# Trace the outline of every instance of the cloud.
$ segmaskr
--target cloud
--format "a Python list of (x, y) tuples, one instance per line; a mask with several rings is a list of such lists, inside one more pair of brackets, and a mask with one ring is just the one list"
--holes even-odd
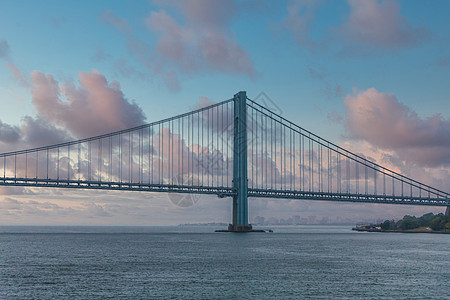
[(339, 84), (335, 83), (332, 83), (330, 79), (329, 80), (330, 74), (321, 67), (314, 68), (311, 66), (307, 66), (308, 72), (311, 77), (317, 79), (321, 84), (322, 85), (321, 92), (330, 99), (341, 98), (343, 95), (342, 88)]
[[(431, 37), (431, 33), (424, 27), (415, 26), (408, 21), (405, 16), (400, 13), (400, 5), (394, 0), (369, 0), (365, 1), (355, 0), (347, 0), (350, 11), (343, 23), (321, 28), (314, 22), (318, 11), (323, 1), (305, 0), (289, 0), (286, 5), (287, 16), (281, 22), (282, 28), (286, 29), (298, 46), (312, 52), (325, 51), (337, 51), (342, 55), (364, 55), (378, 52), (417, 46)], [(318, 38), (313, 35), (322, 30), (322, 37)]]
[(77, 137), (84, 137), (96, 135), (133, 127), (143, 124), (145, 120), (145, 116), (141, 109), (136, 103), (132, 103), (127, 100), (120, 88), (119, 83), (114, 81), (109, 84), (105, 77), (96, 70), (89, 73), (81, 72), (78, 74), (80, 86), (78, 87), (71, 83), (66, 83), (60, 84), (50, 75), (35, 71), (31, 73), (32, 97), (32, 101), (35, 106), (40, 117), (50, 122), (67, 130)]
[(86, 208), (86, 212), (89, 212), (89, 217), (95, 218), (98, 217), (110, 217), (112, 216), (111, 212), (108, 211), (107, 207), (104, 206), (99, 204), (93, 203), (87, 203), (85, 204)]
[(111, 55), (105, 52), (102, 48), (98, 47), (97, 48), (93, 56), (92, 55), (92, 60), (96, 62), (100, 62), (106, 60), (111, 57)]
[[(229, 26), (232, 19), (238, 12), (248, 7), (243, 4), (242, 9), (233, 1), (217, 1), (191, 0), (182, 2), (174, 1), (157, 2), (160, 8), (159, 10), (151, 11), (149, 16), (145, 21), (148, 30), (152, 37), (156, 34), (156, 43), (148, 44), (144, 38), (136, 36), (132, 26), (125, 20), (120, 18), (110, 11), (103, 13), (101, 20), (117, 28), (126, 38), (126, 46), (135, 59), (154, 76), (158, 77), (171, 91), (180, 91), (179, 74), (189, 74), (201, 72), (219, 72), (245, 75), (253, 78), (256, 73), (249, 54), (240, 46)], [(123, 76), (130, 76), (138, 74), (137, 72), (121, 72)], [(181, 16), (180, 20), (174, 16)]]
[(55, 144), (73, 139), (72, 135), (64, 129), (59, 128), (47, 120), (42, 118), (39, 116), (34, 117), (28, 116), (23, 116), (22, 123), (20, 126), (10, 125), (0, 121), (0, 152), (4, 153), (6, 152), (44, 146)]
[(60, 203), (56, 203), (48, 200), (21, 200), (5, 197), (0, 202), (0, 215), (4, 216), (13, 215), (16, 219), (29, 220), (35, 218), (39, 219), (40, 218), (45, 217), (46, 221), (41, 221), (41, 223), (49, 222), (47, 218), (53, 219), (57, 216), (63, 220), (69, 216), (86, 217), (101, 217), (106, 215), (102, 213), (100, 204), (95, 208), (88, 206), (80, 208), (74, 208), (61, 206)]
[(128, 78), (133, 77), (143, 79), (147, 76), (141, 72), (137, 70), (130, 64), (128, 62), (126, 59), (120, 58), (122, 59), (118, 59), (114, 64), (114, 67), (117, 73), (123, 76)]
[(24, 187), (19, 187), (21, 186), (16, 187), (12, 186), (1, 186), (0, 189), (0, 195), (33, 195), (34, 193), (30, 190), (29, 190)]
[(0, 143), (13, 143), (18, 141), (20, 137), (20, 130), (17, 126), (13, 126), (3, 123), (0, 119)]
[(311, 24), (314, 20), (315, 16), (315, 11), (322, 1), (310, 0), (292, 0), (287, 2), (287, 10), (288, 14), (282, 23), (282, 26), (288, 30), (292, 36), (292, 37), (299, 46), (307, 48), (309, 50), (313, 51), (323, 48), (320, 44), (312, 40), (310, 36), (310, 32)]
[(14, 79), (19, 82), (22, 86), (27, 88), (29, 87), (29, 83), (28, 81), (22, 74), (15, 64), (13, 64), (11, 59), (9, 55), (10, 51), (10, 47), (6, 40), (0, 40), (0, 59), (2, 58), (6, 60), (7, 61), (6, 66), (11, 72), (14, 76)]
[(194, 109), (199, 109), (214, 105), (216, 102), (207, 97), (201, 96), (199, 100), (194, 107)]
[(126, 20), (121, 19), (112, 12), (113, 11), (108, 10), (103, 13), (100, 18), (103, 22), (108, 23), (112, 25), (118, 29), (122, 34), (129, 34), (133, 33), (133, 29), (132, 28)]
[(164, 10), (153, 11), (146, 20), (149, 30), (159, 33), (159, 38), (155, 49), (158, 59), (173, 64), (182, 72), (194, 72), (202, 70), (212, 70), (224, 72), (244, 74), (253, 77), (255, 73), (249, 54), (241, 48), (228, 27), (230, 21), (237, 7), (233, 1), (220, 1), (192, 0), (178, 3), (173, 6), (185, 17), (183, 26)]
[(50, 145), (70, 140), (72, 137), (70, 133), (60, 128), (58, 128), (47, 120), (43, 119), (37, 115), (37, 117), (25, 116), (23, 118), (21, 126), (16, 126), (7, 124), (0, 121), (0, 152), (4, 153), (6, 152), (19, 150), (43, 146)]
[(435, 60), (435, 65), (439, 67), (449, 67), (450, 65), (450, 57), (440, 57)]
[(14, 199), (7, 197), (5, 197), (0, 203), (0, 209), (3, 210), (17, 210), (21, 209), (22, 205), (22, 203)]
[(426, 118), (421, 118), (411, 109), (399, 101), (395, 95), (382, 93), (372, 88), (353, 95), (347, 95), (344, 101), (346, 108), (346, 116), (345, 123), (351, 138), (359, 140), (364, 140), (375, 146), (385, 149), (392, 150), (402, 159), (409, 162), (427, 166), (450, 165), (450, 153), (448, 149), (450, 145), (450, 119), (445, 119), (439, 114)]
[(27, 79), (24, 77), (20, 71), (13, 63), (9, 62), (8, 61), (7, 66), (13, 74), (15, 79), (23, 86), (25, 87), (29, 87), (29, 83)]
[(44, 146), (51, 145), (67, 141), (72, 138), (70, 134), (66, 131), (57, 127), (48, 121), (40, 117), (34, 118), (30, 116), (25, 116), (23, 119), (23, 123), (21, 128), (22, 138), (27, 148)]
[[(127, 21), (120, 18), (111, 11), (106, 11), (101, 17), (102, 21), (111, 25), (118, 29), (126, 38), (126, 46), (130, 52), (139, 63), (143, 67), (150, 71), (152, 75), (160, 77), (169, 90), (174, 91), (180, 91), (180, 86), (176, 72), (172, 69), (165, 66), (155, 59), (152, 48), (134, 34), (134, 31)], [(140, 80), (146, 77), (142, 73), (135, 71), (133, 67), (127, 65), (124, 73), (124, 61), (119, 60), (116, 64), (117, 73), (126, 77), (137, 75)]]
[[(233, 108), (227, 105), (222, 105), (217, 107), (210, 109), (202, 111), (199, 115), (200, 120), (204, 126), (206, 126), (218, 133), (224, 133), (228, 132), (229, 136), (226, 137), (231, 138), (231, 132), (233, 129), (233, 120), (234, 113)], [(202, 96), (196, 104), (193, 109), (194, 110), (204, 108), (218, 103), (206, 97)], [(217, 118), (218, 114), (220, 114), (220, 118)], [(247, 125), (250, 127), (252, 125)], [(251, 122), (251, 120), (248, 121)]]
[[(36, 114), (32, 116), (26, 115), (19, 126), (7, 124), (0, 120), (0, 152), (4, 153), (14, 151), (56, 144), (82, 138), (124, 129), (144, 124), (145, 117), (141, 109), (138, 105), (127, 100), (124, 96), (117, 81), (108, 83), (104, 76), (96, 71), (89, 73), (79, 72), (79, 87), (72, 83), (59, 83), (50, 75), (35, 71), (31, 75), (32, 99)], [(24, 162), (18, 163), (17, 168), (18, 174), (25, 173)], [(51, 156), (50, 165), (54, 170), (57, 161)], [(68, 170), (62, 166), (61, 172), (74, 174), (73, 170)], [(80, 166), (84, 169), (79, 173), (86, 177), (84, 173), (85, 167), (83, 161)]]
[(0, 58), (2, 58), (7, 59), (9, 56), (10, 49), (9, 45), (7, 41), (3, 39), (4, 40), (0, 40)]
[(389, 49), (416, 46), (425, 40), (429, 37), (429, 33), (425, 28), (412, 26), (408, 21), (399, 11), (400, 7), (396, 1), (379, 0), (369, 0), (365, 1), (353, 0), (348, 0), (351, 11), (347, 22), (338, 28), (338, 33), (349, 43), (354, 46), (367, 46), (372, 48)]
[(329, 114), (328, 112), (327, 118), (329, 121), (337, 124), (341, 124), (344, 118), (343, 117), (340, 113), (333, 109)]

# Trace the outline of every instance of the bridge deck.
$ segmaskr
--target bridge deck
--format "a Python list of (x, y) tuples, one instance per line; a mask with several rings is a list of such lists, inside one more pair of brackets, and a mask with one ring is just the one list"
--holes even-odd
[[(225, 187), (193, 186), (184, 185), (162, 184), (128, 183), (127, 182), (87, 181), (44, 179), (16, 178), (2, 178), (0, 181), (0, 186), (17, 186), (36, 187), (59, 188), (111, 190), (152, 192), (188, 193), (214, 195), (221, 197), (232, 197), (237, 194), (232, 187)], [(260, 198), (309, 200), (348, 202), (392, 204), (435, 206), (450, 206), (450, 199), (447, 198), (427, 196), (423, 197), (383, 195), (319, 192), (307, 191), (272, 190), (268, 189), (256, 189), (248, 188), (248, 197)]]

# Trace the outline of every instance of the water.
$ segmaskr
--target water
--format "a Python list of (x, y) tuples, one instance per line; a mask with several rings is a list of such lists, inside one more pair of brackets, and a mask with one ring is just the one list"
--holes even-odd
[(0, 299), (106, 299), (110, 298), (133, 299), (300, 299), (304, 298), (325, 299), (450, 299), (450, 264), (449, 259), (450, 235), (378, 233), (353, 233), (349, 227), (298, 226), (274, 228), (274, 233), (233, 234), (229, 233), (213, 233), (213, 227), (0, 227)]

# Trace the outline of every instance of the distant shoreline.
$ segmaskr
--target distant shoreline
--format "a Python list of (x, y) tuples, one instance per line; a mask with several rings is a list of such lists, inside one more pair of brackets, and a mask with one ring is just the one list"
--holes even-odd
[(442, 234), (450, 234), (450, 231), (434, 231), (426, 229), (422, 229), (416, 230), (418, 229), (406, 230), (386, 230), (378, 229), (358, 228), (352, 228), (353, 231), (364, 232), (373, 232), (392, 233), (423, 233)]

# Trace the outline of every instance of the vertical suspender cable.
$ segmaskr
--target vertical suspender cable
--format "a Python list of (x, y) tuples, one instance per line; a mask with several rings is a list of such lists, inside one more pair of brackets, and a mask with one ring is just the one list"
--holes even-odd
[(102, 139), (99, 139), (98, 142), (98, 181), (101, 182), (102, 180), (102, 147)]
[(164, 159), (163, 148), (161, 144), (162, 142), (162, 137), (163, 133), (162, 129), (162, 125), (160, 122), (159, 126), (158, 145), (158, 151), (159, 149), (158, 158), (159, 156), (158, 165), (158, 180), (159, 184), (161, 184), (163, 183), (162, 179), (163, 173), (162, 167), (163, 159)]
[[(168, 123), (168, 134), (167, 141), (168, 145), (167, 164), (167, 173), (168, 179), (169, 179), (167, 183), (170, 184), (172, 184), (172, 180), (170, 172), (171, 170), (171, 120), (170, 120), (166, 123)], [(163, 142), (164, 144), (164, 141)]]
[(200, 163), (200, 152), (202, 148), (200, 145), (200, 113), (195, 114), (197, 115), (197, 160), (196, 158), (197, 166), (197, 186), (200, 186), (200, 166), (204, 166), (202, 165), (204, 164)]
[(70, 160), (71, 162), (70, 155), (70, 143), (68, 146), (68, 156), (67, 171), (67, 179), (69, 182), (70, 178)]
[(202, 168), (201, 179), (201, 185), (204, 186), (205, 168), (205, 148), (204, 135), (205, 123), (204, 118), (205, 114), (203, 111), (202, 116), (201, 137), (201, 164)]
[(359, 165), (358, 161), (355, 160), (354, 162), (355, 162), (356, 179), (356, 194), (359, 194)]
[(264, 117), (263, 122), (263, 131), (264, 135), (265, 151), (264, 157), (265, 163), (265, 178), (264, 178), (266, 190), (268, 187), (268, 169), (269, 165), (268, 157), (269, 159), (268, 150), (268, 138), (267, 121), (267, 117), (263, 116)]
[(57, 181), (59, 181), (59, 174), (60, 158), (60, 148), (58, 145), (57, 150), (57, 179), (56, 177)]
[(216, 177), (216, 185), (219, 186), (219, 176), (218, 178), (220, 165), (219, 162), (219, 153), (220, 148), (219, 143), (219, 107), (215, 107), (216, 111), (216, 128), (215, 126), (216, 132), (216, 146), (214, 158), (215, 160), (214, 167), (215, 165), (214, 170)]
[(81, 151), (80, 146), (81, 148), (81, 144), (79, 141), (78, 146), (78, 163), (77, 161), (78, 165), (78, 181), (80, 181), (81, 175), (81, 164), (80, 159), (81, 161), (80, 155), (81, 157)]
[(297, 133), (293, 132), (293, 189), (295, 192), (296, 188), (296, 160), (295, 162), (296, 156), (296, 143), (295, 138), (296, 134)]
[(258, 163), (259, 159), (258, 151), (259, 147), (258, 142), (258, 129), (259, 127), (257, 123), (259, 118), (258, 117), (258, 112), (256, 111), (254, 111), (254, 120), (255, 126), (254, 130), (255, 148), (255, 172), (254, 179), (255, 177), (255, 184), (256, 188), (260, 188), (260, 186), (258, 184), (258, 179), (261, 172), (258, 167)]
[(123, 161), (123, 157), (122, 140), (122, 133), (120, 133), (119, 136), (119, 179), (121, 184), (122, 182), (122, 177)]
[(372, 194), (377, 195), (377, 172), (375, 168), (373, 169), (374, 175), (374, 193)]
[(49, 179), (49, 151), (47, 147), (46, 152), (46, 179)]
[[(155, 133), (153, 128), (154, 126), (149, 127), (149, 141), (150, 139), (149, 146), (149, 185), (152, 184), (153, 184), (153, 175), (154, 171), (153, 166), (154, 148), (154, 142), (153, 144), (154, 137), (154, 133)], [(151, 159), (151, 163), (150, 161)]]
[(35, 178), (37, 181), (38, 175), (38, 163), (39, 155), (39, 151), (36, 151), (36, 170), (35, 168), (36, 174)]
[(274, 145), (273, 138), (274, 133), (273, 130), (273, 120), (272, 115), (271, 113), (270, 124), (270, 151), (271, 167), (271, 171), (270, 188), (273, 189), (273, 181), (274, 165), (273, 158), (274, 158), (273, 143)]
[(192, 168), (190, 172), (191, 180), (191, 185), (194, 185), (194, 150), (194, 117), (195, 116), (191, 115), (191, 122), (190, 127), (191, 125), (192, 139), (191, 137), (192, 145), (191, 158)]
[(221, 164), (220, 168), (221, 172), (221, 186), (224, 187), (224, 174), (223, 170), (224, 166), (224, 135), (224, 129), (225, 131), (224, 124), (224, 116), (223, 112), (224, 108), (224, 105), (221, 105), (221, 125), (220, 129), (221, 139)]
[(181, 128), (180, 123), (183, 120), (181, 119), (177, 119), (178, 131), (177, 130), (178, 138), (177, 142), (178, 144), (178, 160), (177, 171), (177, 175), (178, 185), (182, 185), (183, 182), (182, 181), (183, 175), (179, 172), (181, 171), (180, 168), (182, 149), (182, 135), (180, 129)]
[(367, 196), (368, 192), (368, 170), (367, 166), (364, 166), (365, 174), (365, 193)]

